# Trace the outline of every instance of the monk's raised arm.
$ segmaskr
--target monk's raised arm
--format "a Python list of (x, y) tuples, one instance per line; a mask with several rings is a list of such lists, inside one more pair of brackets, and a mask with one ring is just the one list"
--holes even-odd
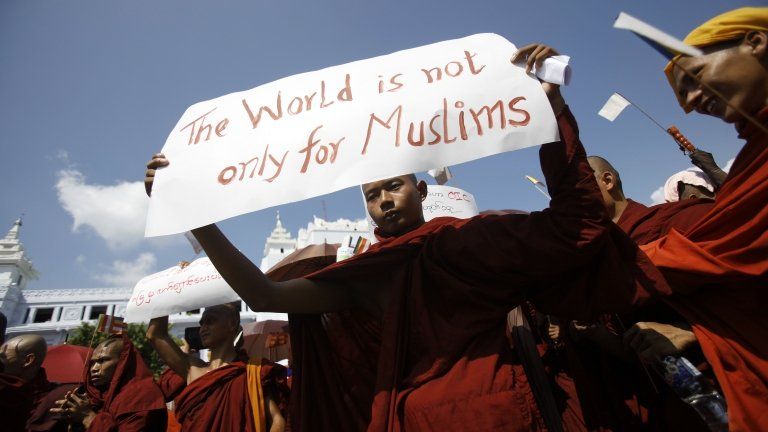
[[(295, 279), (283, 282), (274, 282), (265, 276), (263, 272), (238, 250), (231, 243), (213, 223), (192, 231), (214, 265), (225, 280), (252, 310), (262, 312), (305, 313), (319, 313), (337, 311), (352, 308), (353, 296), (347, 286), (310, 281), (305, 279)], [(158, 153), (147, 163), (144, 182), (147, 195), (151, 197), (152, 188), (156, 172), (170, 164), (163, 154)]]
[(302, 278), (279, 282), (272, 281), (252, 262), (247, 257), (234, 247), (219, 229), (213, 224), (192, 231), (221, 275), (234, 290), (252, 310), (262, 312), (303, 313), (318, 313), (339, 311), (353, 307), (353, 295), (348, 286), (313, 281)]
[(189, 355), (183, 352), (179, 346), (172, 339), (168, 332), (168, 316), (151, 319), (147, 330), (146, 336), (162, 360), (178, 375), (187, 381), (191, 362)]

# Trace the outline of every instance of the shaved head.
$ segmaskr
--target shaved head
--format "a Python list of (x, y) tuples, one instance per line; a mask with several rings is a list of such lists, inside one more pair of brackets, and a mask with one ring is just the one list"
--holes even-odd
[(595, 171), (595, 175), (599, 178), (602, 173), (608, 172), (612, 174), (615, 179), (615, 183), (619, 190), (623, 193), (622, 183), (619, 172), (612, 166), (612, 164), (602, 157), (598, 156), (588, 156), (587, 160), (591, 168)]
[(104, 389), (109, 387), (120, 360), (120, 357), (125, 347), (121, 336), (111, 336), (96, 346), (91, 354), (89, 373), (89, 382), (98, 388)]
[(236, 322), (239, 327), (240, 323), (240, 309), (241, 307), (240, 302), (234, 302), (230, 303), (226, 303), (213, 306), (205, 308), (204, 312), (208, 312), (213, 313), (226, 319)]
[(98, 344), (94, 349), (94, 353), (99, 350), (108, 351), (112, 353), (116, 353), (118, 356), (122, 351), (124, 345), (122, 337), (112, 336)]
[(599, 156), (589, 156), (587, 160), (594, 173), (595, 178), (602, 196), (606, 210), (613, 221), (617, 223), (628, 203), (623, 191), (622, 183), (619, 172), (605, 159)]
[(241, 306), (240, 302), (233, 302), (206, 307), (200, 319), (200, 327), (199, 331), (201, 342), (205, 348), (214, 349), (218, 347), (228, 346), (232, 346), (240, 330), (240, 310)]
[(36, 335), (22, 335), (10, 339), (0, 347), (0, 362), (4, 367), (5, 373), (18, 377), (25, 380), (31, 380), (37, 374), (41, 367), (47, 351), (47, 343), (43, 337)]

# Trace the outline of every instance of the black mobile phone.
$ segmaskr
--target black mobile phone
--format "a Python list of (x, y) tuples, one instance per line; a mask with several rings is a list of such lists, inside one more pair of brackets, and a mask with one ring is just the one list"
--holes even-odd
[(195, 350), (198, 351), (204, 348), (201, 341), (199, 333), (200, 327), (190, 327), (185, 329), (184, 338), (187, 342), (191, 350)]

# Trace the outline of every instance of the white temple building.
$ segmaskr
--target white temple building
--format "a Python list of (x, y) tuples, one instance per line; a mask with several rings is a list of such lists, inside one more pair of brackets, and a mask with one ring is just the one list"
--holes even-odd
[[(38, 276), (32, 262), (27, 256), (20, 238), (21, 219), (18, 219), (0, 242), (0, 310), (8, 319), (7, 337), (32, 333), (42, 335), (50, 345), (59, 344), (65, 341), (70, 330), (80, 326), (83, 321), (95, 323), (100, 314), (123, 315), (134, 287), (55, 289), (29, 289), (27, 284)], [(278, 212), (275, 227), (266, 240), (260, 267), (265, 272), (293, 251), (311, 244), (341, 243), (346, 236), (370, 236), (370, 227), (366, 219), (355, 221), (344, 219), (328, 221), (315, 217), (306, 227), (299, 230), (296, 238), (283, 226)], [(197, 310), (170, 316), (171, 333), (178, 337), (183, 337), (185, 328), (198, 326), (201, 310)], [(270, 319), (287, 319), (286, 314), (262, 313), (252, 311), (241, 301), (241, 321), (245, 323)]]

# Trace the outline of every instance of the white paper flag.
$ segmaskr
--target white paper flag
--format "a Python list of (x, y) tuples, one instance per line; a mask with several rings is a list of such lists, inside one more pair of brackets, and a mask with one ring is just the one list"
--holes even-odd
[(201, 245), (194, 236), (191, 231), (187, 231), (183, 233), (186, 239), (187, 239), (194, 251), (196, 255), (200, 253), (203, 249)]
[(615, 92), (607, 101), (598, 114), (603, 117), (610, 121), (614, 121), (627, 106), (632, 105), (629, 101), (619, 94)]
[(629, 30), (651, 42), (661, 46), (676, 53), (692, 56), (699, 56), (704, 53), (698, 48), (691, 46), (676, 38), (626, 13), (621, 12), (614, 23), (614, 28)]
[(434, 178), (439, 185), (444, 185), (449, 180), (453, 178), (453, 176), (449, 168), (450, 167), (444, 167), (428, 170), (427, 173)]

